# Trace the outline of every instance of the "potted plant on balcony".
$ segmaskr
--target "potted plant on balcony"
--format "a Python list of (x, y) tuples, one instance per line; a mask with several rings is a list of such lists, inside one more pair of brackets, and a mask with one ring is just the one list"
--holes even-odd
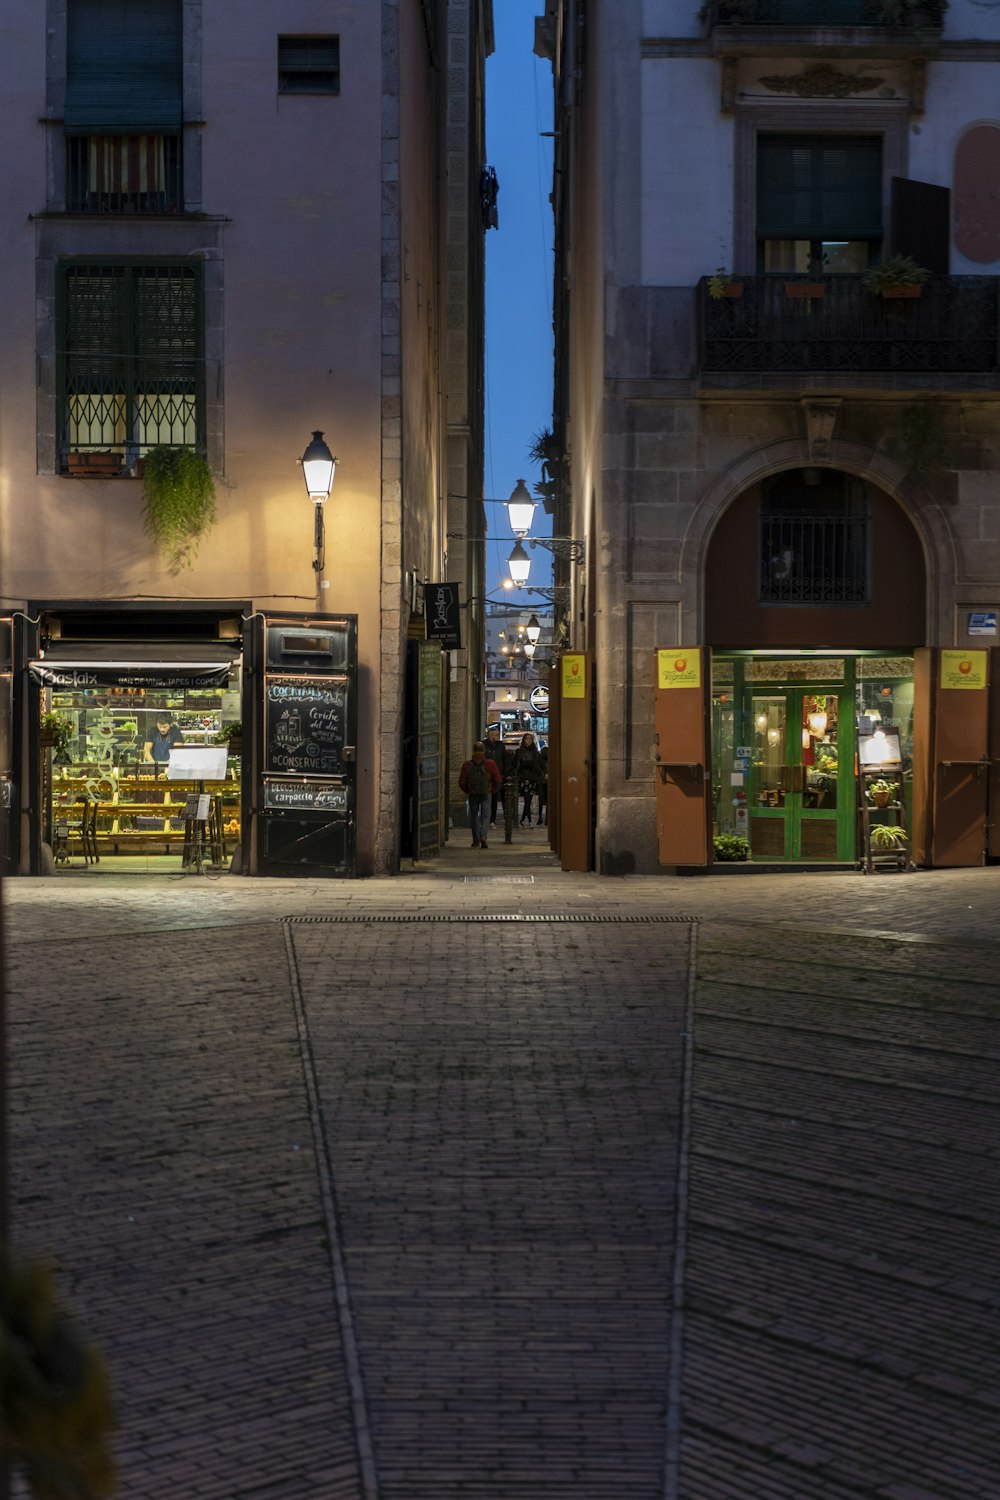
[(908, 255), (895, 254), (872, 266), (861, 276), (862, 285), (869, 294), (887, 298), (915, 298), (921, 295), (923, 285), (931, 274)]
[(145, 525), (157, 549), (165, 559), (172, 572), (183, 566), (191, 567), (201, 536), (215, 523), (216, 513), (214, 481), (206, 459), (194, 449), (162, 445), (151, 448), (145, 455), (143, 474)]
[(732, 278), (725, 268), (720, 266), (713, 275), (707, 279), (707, 289), (709, 297), (714, 300), (720, 300), (728, 298), (735, 299), (741, 298), (743, 294), (743, 283)]
[(879, 23), (885, 26), (914, 27), (938, 27), (942, 25), (944, 12), (947, 8), (947, 0), (868, 0), (868, 9), (875, 13)]
[(705, 25), (750, 23), (758, 21), (761, 9), (760, 0), (705, 0), (699, 12), (699, 20)]
[(802, 280), (786, 281), (784, 287), (786, 296), (793, 299), (822, 299), (826, 292), (826, 284), (820, 281)]

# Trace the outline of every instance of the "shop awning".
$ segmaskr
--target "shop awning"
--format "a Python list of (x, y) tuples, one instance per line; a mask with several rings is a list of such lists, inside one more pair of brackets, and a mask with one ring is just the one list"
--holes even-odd
[(65, 690), (98, 687), (148, 688), (211, 688), (226, 684), (237, 658), (232, 643), (130, 643), (114, 642), (88, 643), (76, 642), (54, 643), (43, 658), (31, 660), (28, 665), (31, 678), (42, 686)]

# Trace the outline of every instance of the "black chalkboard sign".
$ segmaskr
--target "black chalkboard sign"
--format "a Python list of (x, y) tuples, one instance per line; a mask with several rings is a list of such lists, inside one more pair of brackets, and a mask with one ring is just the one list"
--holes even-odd
[(265, 772), (334, 775), (342, 771), (348, 719), (348, 683), (344, 678), (271, 677), (267, 680), (265, 704)]
[(332, 784), (315, 781), (294, 781), (284, 782), (266, 778), (264, 782), (264, 806), (268, 809), (295, 809), (331, 813), (347, 813), (350, 809), (350, 788), (346, 783)]

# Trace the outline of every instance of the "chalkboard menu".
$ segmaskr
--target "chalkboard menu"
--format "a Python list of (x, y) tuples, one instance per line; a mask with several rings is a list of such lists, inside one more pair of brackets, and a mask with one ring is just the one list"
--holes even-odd
[(348, 812), (350, 808), (350, 791), (347, 784), (331, 785), (319, 782), (283, 782), (266, 778), (264, 782), (264, 806), (269, 809), (282, 809), (287, 808), (321, 812)]
[(319, 775), (336, 775), (342, 770), (347, 725), (348, 683), (344, 678), (271, 677), (267, 679), (265, 705), (265, 771)]

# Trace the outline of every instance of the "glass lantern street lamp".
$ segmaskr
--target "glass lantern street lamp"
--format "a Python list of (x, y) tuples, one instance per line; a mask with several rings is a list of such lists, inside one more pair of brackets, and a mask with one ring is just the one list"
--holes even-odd
[(524, 479), (519, 479), (506, 505), (511, 529), (517, 538), (523, 538), (530, 530), (536, 505), (527, 489)]

